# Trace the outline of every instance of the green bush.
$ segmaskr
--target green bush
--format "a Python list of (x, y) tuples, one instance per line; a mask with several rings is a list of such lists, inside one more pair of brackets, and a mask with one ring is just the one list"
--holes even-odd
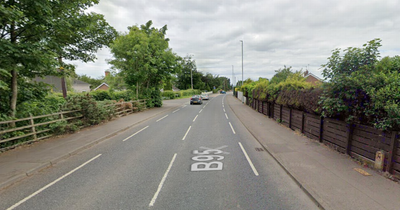
[(101, 90), (95, 90), (97, 91), (93, 91), (88, 94), (91, 96), (97, 101), (112, 100), (113, 98), (109, 91)]
[(174, 99), (176, 94), (174, 91), (167, 90), (167, 91), (162, 92), (162, 97), (164, 97), (170, 99)]

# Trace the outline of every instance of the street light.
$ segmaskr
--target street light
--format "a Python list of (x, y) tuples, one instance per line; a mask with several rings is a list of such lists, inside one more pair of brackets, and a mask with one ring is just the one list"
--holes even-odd
[(242, 87), (243, 85), (243, 40), (240, 40), (241, 44), (242, 52)]

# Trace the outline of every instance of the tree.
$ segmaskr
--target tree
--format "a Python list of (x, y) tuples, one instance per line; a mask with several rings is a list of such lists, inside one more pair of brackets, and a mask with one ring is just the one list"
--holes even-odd
[[(18, 82), (25, 82), (25, 78), (31, 78), (52, 75), (60, 75), (56, 67), (61, 65), (55, 58), (66, 57), (67, 52), (69, 52), (69, 59), (81, 59), (88, 61), (94, 58), (93, 52), (97, 50), (104, 43), (97, 38), (104, 35), (100, 33), (103, 29), (97, 27), (102, 26), (111, 30), (101, 19), (100, 15), (90, 14), (86, 15), (85, 10), (91, 6), (98, 3), (98, 0), (82, 0), (60, 1), (37, 0), (33, 1), (29, 0), (2, 0), (0, 6), (0, 52), (0, 69), (4, 69), (11, 74), (11, 78), (7, 81), (9, 90), (10, 114), (11, 118), (15, 116), (18, 96)], [(110, 34), (108, 30), (106, 34)], [(105, 39), (109, 39), (105, 35)]]
[[(129, 88), (136, 91), (138, 97), (139, 97), (139, 93), (145, 97), (153, 97), (155, 102), (157, 94), (163, 86), (163, 82), (171, 78), (171, 74), (179, 73), (180, 69), (180, 66), (178, 62), (180, 59), (168, 46), (169, 39), (165, 38), (167, 29), (166, 25), (160, 29), (153, 28), (151, 19), (145, 25), (128, 27), (129, 32), (125, 33), (121, 33), (110, 47), (115, 58), (109, 61), (113, 69), (119, 70)], [(161, 106), (161, 104), (154, 104), (157, 106)]]
[[(191, 79), (193, 76), (196, 77), (197, 69), (195, 61), (192, 57), (188, 55), (182, 59), (180, 63), (181, 65), (181, 73), (180, 71), (177, 75), (177, 79), (176, 84), (179, 89), (191, 89)], [(193, 85), (195, 86), (196, 79), (193, 80)]]

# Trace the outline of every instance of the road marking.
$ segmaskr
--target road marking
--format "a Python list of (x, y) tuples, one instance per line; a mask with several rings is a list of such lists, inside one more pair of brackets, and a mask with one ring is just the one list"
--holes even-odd
[(227, 120), (228, 118), (228, 117), (226, 113), (225, 114)]
[(182, 140), (186, 140), (185, 139), (191, 128), (191, 126), (190, 126), (187, 131)]
[(148, 128), (150, 126), (147, 126), (145, 127), (133, 134), (124, 139), (123, 141), (125, 141), (129, 139), (142, 131)]
[(226, 112), (226, 111), (223, 107), (223, 111)]
[(182, 108), (184, 108), (188, 105), (183, 105)]
[(168, 167), (168, 168), (165, 173), (159, 185), (157, 190), (152, 199), (149, 205), (149, 206), (153, 206), (158, 196), (158, 195), (160, 192), (166, 179), (171, 168), (174, 162), (177, 155), (177, 153), (175, 153)]
[(193, 121), (194, 123), (196, 119), (197, 119), (198, 115), (197, 114)]
[(224, 108), (224, 104), (222, 104), (223, 109)]
[(235, 131), (231, 123), (229, 121), (229, 124), (232, 130), (233, 134), (235, 134)]
[(25, 198), (20, 201), (7, 209), (7, 210), (11, 210), (14, 209), (31, 198), (40, 193), (46, 189), (50, 187), (63, 179), (81, 168), (89, 163), (94, 160), (101, 156), (103, 154), (99, 154), (76, 168), (72, 170), (66, 174), (55, 180), (37, 191)]
[(165, 115), (165, 116), (157, 120), (156, 122), (158, 122), (167, 117), (169, 116), (167, 115)]
[(202, 109), (198, 112), (201, 113), (203, 109)]
[(259, 175), (256, 169), (248, 155), (244, 148), (240, 142), (238, 142), (247, 160), (253, 171), (255, 175), (255, 176), (259, 176)]
[(181, 109), (176, 109), (178, 110), (175, 110), (171, 113), (174, 113), (180, 110)]

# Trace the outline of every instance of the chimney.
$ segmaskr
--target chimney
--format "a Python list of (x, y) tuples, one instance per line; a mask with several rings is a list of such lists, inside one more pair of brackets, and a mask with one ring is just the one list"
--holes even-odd
[(107, 70), (106, 72), (105, 70), (105, 77), (109, 76), (110, 74), (111, 73)]

